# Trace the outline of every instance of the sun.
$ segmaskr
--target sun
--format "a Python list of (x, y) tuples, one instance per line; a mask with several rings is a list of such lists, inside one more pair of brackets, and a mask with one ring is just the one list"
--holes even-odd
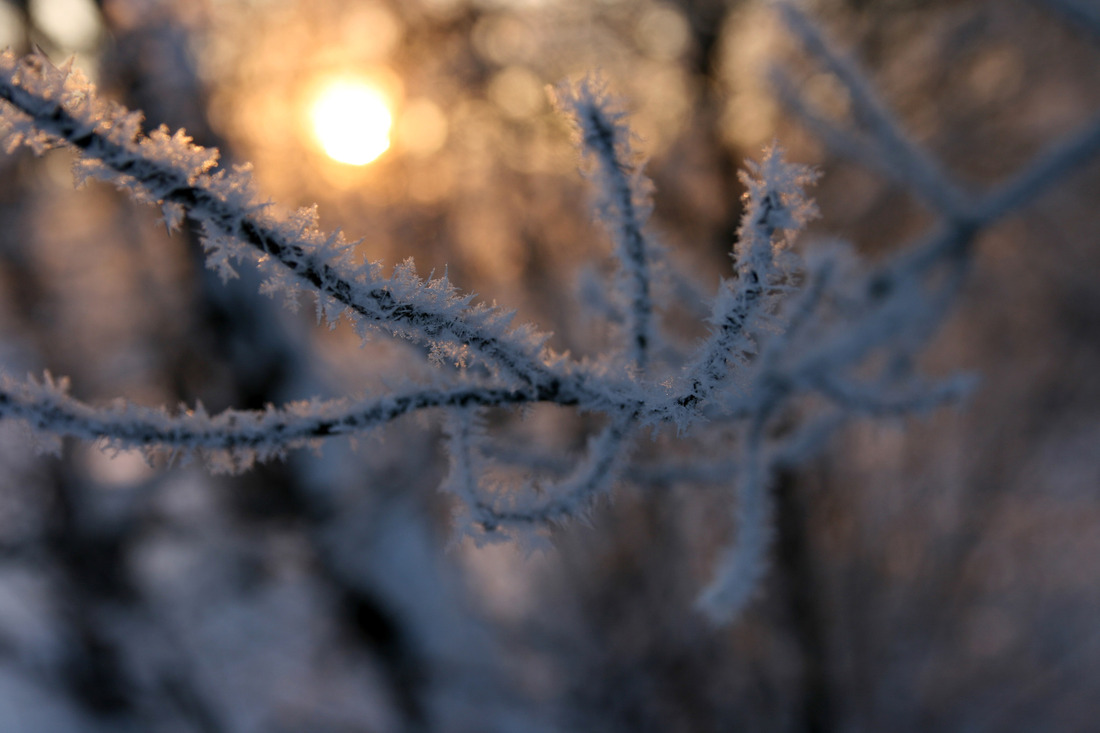
[(360, 81), (338, 80), (326, 84), (317, 95), (310, 109), (310, 117), (313, 133), (327, 155), (334, 160), (345, 164), (359, 166), (369, 164), (390, 147), (389, 136), (392, 124), (392, 116), (384, 96), (369, 84)]

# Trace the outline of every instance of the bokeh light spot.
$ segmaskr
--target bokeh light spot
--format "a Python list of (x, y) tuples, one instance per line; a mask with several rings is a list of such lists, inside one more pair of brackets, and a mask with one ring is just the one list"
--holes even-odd
[(335, 161), (350, 165), (365, 165), (373, 161), (389, 148), (392, 116), (384, 96), (370, 85), (360, 81), (338, 80), (325, 85), (317, 96), (310, 110), (310, 115), (313, 132), (325, 153)]
[(510, 66), (495, 75), (489, 84), (488, 95), (504, 114), (515, 119), (523, 119), (535, 115), (545, 106), (547, 98), (542, 81), (529, 69), (519, 66)]
[(664, 61), (671, 61), (681, 56), (687, 49), (691, 41), (691, 31), (689, 23), (679, 10), (671, 6), (659, 5), (646, 10), (639, 18), (635, 33), (640, 49), (651, 58)]
[(13, 7), (5, 3), (0, 3), (0, 48), (14, 47), (18, 45), (22, 39), (23, 35), (22, 19)]
[(442, 110), (433, 102), (424, 98), (409, 100), (403, 107), (394, 132), (402, 151), (420, 157), (429, 156), (442, 148), (448, 136), (448, 121)]
[(94, 48), (101, 29), (98, 11), (94, 3), (89, 0), (32, 0), (27, 7), (34, 24), (65, 51), (88, 50)]

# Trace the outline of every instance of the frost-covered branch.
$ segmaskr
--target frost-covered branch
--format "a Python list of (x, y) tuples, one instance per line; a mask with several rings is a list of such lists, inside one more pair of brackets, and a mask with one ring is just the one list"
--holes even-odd
[(427, 345), (447, 341), (465, 347), (501, 371), (525, 383), (550, 387), (555, 381), (540, 357), (544, 337), (527, 327), (510, 330), (512, 313), (483, 306), (470, 307), (471, 298), (459, 296), (446, 278), (422, 282), (408, 262), (390, 278), (382, 278), (378, 264), (353, 261), (354, 246), (339, 233), (325, 234), (318, 229), (315, 209), (305, 209), (282, 221), (269, 213), (267, 205), (257, 201), (247, 169), (215, 170), (218, 152), (197, 147), (182, 131), (170, 135), (163, 127), (145, 136), (140, 131), (141, 114), (101, 101), (77, 69), (53, 66), (41, 55), (18, 60), (7, 51), (0, 58), (0, 98), (8, 102), (4, 117), (8, 150), (23, 142), (39, 152), (64, 143), (82, 152), (81, 171), (87, 177), (101, 178), (128, 190), (136, 199), (165, 206), (166, 221), (177, 225), (185, 215), (202, 227), (210, 265), (229, 277), (234, 276), (232, 260), (254, 259), (269, 278), (267, 291), (284, 290), (294, 294), (305, 288), (323, 298), (322, 311), (331, 321), (349, 311), (364, 337), (368, 326)]
[(818, 59), (826, 70), (843, 85), (849, 96), (855, 118), (862, 127), (881, 162), (878, 167), (901, 179), (919, 196), (943, 216), (952, 217), (960, 214), (967, 200), (966, 193), (936, 163), (933, 158), (923, 151), (901, 130), (901, 126), (870, 87), (866, 76), (854, 62), (832, 50), (814, 23), (791, 2), (779, 2), (778, 6), (789, 29), (794, 33), (808, 53)]
[(587, 78), (575, 87), (561, 87), (558, 92), (559, 103), (576, 121), (584, 150), (594, 159), (592, 175), (597, 191), (596, 208), (612, 235), (629, 302), (630, 360), (637, 369), (644, 371), (653, 338), (653, 304), (651, 298), (651, 276), (652, 244), (643, 228), (650, 213), (649, 197), (652, 186), (640, 168), (632, 162), (631, 132), (624, 121), (625, 114), (614, 110), (606, 91), (595, 79)]
[(975, 206), (973, 218), (981, 223), (988, 223), (1005, 216), (1037, 198), (1077, 169), (1095, 159), (1100, 152), (1100, 117), (1093, 123), (1066, 140), (1052, 146), (1046, 151), (1040, 154), (1032, 164), (1014, 177), (987, 195)]
[[(750, 601), (764, 572), (772, 531), (770, 483), (776, 467), (793, 465), (820, 449), (832, 432), (854, 417), (905, 414), (930, 409), (965, 392), (966, 381), (926, 379), (915, 373), (914, 358), (946, 317), (965, 284), (978, 232), (1064, 179), (1076, 165), (1100, 155), (1100, 122), (1053, 149), (1002, 186), (975, 197), (906, 135), (855, 63), (832, 50), (810, 20), (790, 3), (780, 3), (782, 15), (807, 52), (844, 86), (851, 100), (857, 130), (848, 130), (814, 111), (782, 75), (781, 95), (837, 151), (877, 168), (925, 201), (939, 220), (931, 232), (897, 249), (875, 266), (865, 266), (844, 245), (821, 245), (802, 262), (789, 245), (817, 211), (806, 191), (816, 172), (788, 162), (774, 144), (740, 176), (746, 191), (730, 277), (721, 281), (709, 304), (708, 335), (692, 349), (674, 353), (676, 339), (661, 339), (665, 303), (653, 283), (657, 247), (646, 229), (652, 191), (633, 150), (625, 117), (596, 80), (558, 91), (561, 105), (574, 119), (596, 193), (596, 210), (611, 234), (618, 275), (607, 289), (596, 284), (602, 315), (623, 324), (627, 344), (582, 362), (552, 353), (533, 326), (512, 327), (512, 312), (476, 304), (444, 278), (423, 280), (408, 259), (385, 276), (380, 265), (357, 259), (356, 244), (320, 229), (314, 208), (281, 217), (256, 197), (247, 169), (219, 167), (217, 152), (195, 146), (183, 132), (141, 131), (141, 115), (101, 99), (76, 70), (52, 66), (41, 54), (22, 59), (0, 54), (0, 135), (9, 151), (24, 144), (38, 153), (60, 145), (77, 151), (77, 177), (106, 179), (139, 201), (160, 206), (170, 227), (188, 220), (200, 230), (209, 265), (229, 279), (240, 261), (252, 262), (267, 278), (263, 291), (315, 295), (320, 320), (346, 316), (364, 338), (375, 330), (422, 346), (433, 362), (455, 361), (422, 383), (363, 399), (316, 400), (257, 411), (230, 410), (211, 417), (199, 406), (176, 413), (121, 403), (99, 409), (69, 396), (62, 383), (0, 382), (0, 417), (21, 420), (46, 441), (72, 436), (117, 449), (136, 447), (154, 454), (203, 454), (215, 468), (237, 470), (327, 438), (374, 430), (405, 415), (426, 411), (443, 413), (450, 470), (443, 488), (456, 499), (461, 529), (481, 541), (509, 537), (538, 540), (550, 526), (587, 515), (620, 479), (648, 485), (687, 481), (736, 483), (735, 534), (699, 607), (716, 620), (729, 620)], [(513, 450), (483, 415), (489, 409), (514, 414), (538, 402), (571, 409), (602, 427), (589, 436), (583, 453), (553, 457)], [(683, 447), (672, 459), (655, 451), (630, 465), (645, 432)]]
[(517, 537), (530, 542), (534, 531), (571, 519), (584, 519), (591, 509), (594, 499), (608, 491), (620, 472), (631, 429), (629, 421), (621, 419), (605, 428), (588, 442), (586, 455), (568, 476), (553, 482), (529, 481), (519, 488), (503, 486), (485, 478), (491, 474), (490, 461), (477, 450), (484, 433), (477, 411), (461, 411), (450, 419), (448, 426), (451, 461), (451, 469), (443, 489), (461, 498), (463, 509), (458, 516), (460, 531), (482, 542)]
[(738, 235), (737, 251), (734, 256), (737, 278), (721, 282), (710, 317), (711, 333), (688, 370), (688, 392), (677, 397), (678, 405), (689, 406), (699, 404), (725, 385), (731, 372), (750, 359), (757, 349), (756, 339), (758, 331), (766, 324), (770, 309), (774, 308), (775, 296), (781, 292), (787, 272), (782, 261), (782, 247), (789, 236), (800, 230), (807, 220), (816, 215), (816, 209), (803, 190), (815, 179), (815, 174), (807, 168), (788, 164), (783, 160), (781, 151), (774, 147), (767, 149), (760, 165), (749, 163), (749, 173), (742, 173), (741, 179), (747, 189), (745, 196), (746, 205)]
[(767, 415), (762, 414), (749, 429), (743, 454), (742, 469), (736, 500), (735, 537), (733, 544), (724, 551), (715, 579), (703, 592), (698, 602), (699, 608), (717, 623), (725, 623), (735, 617), (748, 603), (756, 591), (767, 566), (767, 556), (772, 534), (771, 501), (769, 494), (769, 478), (765, 464), (763, 434)]
[(410, 413), (428, 409), (463, 409), (474, 406), (501, 407), (531, 403), (537, 394), (529, 390), (509, 390), (489, 387), (463, 386), (446, 389), (424, 389), (365, 400), (304, 401), (262, 411), (227, 410), (212, 416), (200, 405), (175, 415), (161, 408), (149, 408), (122, 402), (100, 409), (68, 396), (67, 380), (55, 380), (48, 376), (41, 383), (33, 380), (21, 382), (6, 378), (0, 384), (0, 417), (23, 420), (44, 436), (71, 437), (92, 441), (104, 441), (111, 449), (159, 448), (182, 454), (198, 451), (254, 451), (257, 461), (284, 454), (287, 450), (326, 438), (371, 430)]

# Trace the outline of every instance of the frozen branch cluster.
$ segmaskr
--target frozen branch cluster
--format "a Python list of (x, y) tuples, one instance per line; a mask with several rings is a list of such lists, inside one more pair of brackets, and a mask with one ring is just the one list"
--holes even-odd
[[(879, 169), (927, 204), (940, 220), (933, 232), (872, 267), (858, 263), (843, 244), (816, 245), (802, 262), (789, 245), (817, 211), (806, 193), (815, 172), (788, 162), (775, 144), (741, 175), (746, 191), (731, 272), (712, 300), (706, 338), (686, 351), (664, 333), (655, 279), (664, 259), (646, 229), (651, 193), (622, 112), (599, 83), (590, 79), (558, 91), (560, 107), (573, 118), (595, 192), (595, 210), (610, 234), (618, 268), (612, 283), (622, 333), (617, 347), (595, 359), (580, 360), (552, 351), (535, 327), (512, 325), (513, 312), (476, 303), (444, 278), (421, 279), (409, 259), (386, 275), (380, 265), (357, 258), (357, 243), (320, 230), (314, 208), (281, 217), (256, 196), (247, 168), (219, 168), (217, 151), (195, 146), (183, 132), (141, 131), (141, 115), (101, 99), (77, 70), (52, 66), (43, 56), (0, 55), (0, 135), (8, 152), (23, 144), (38, 153), (63, 146), (79, 152), (76, 179), (100, 178), (163, 210), (169, 228), (189, 222), (201, 232), (209, 266), (228, 279), (247, 261), (264, 273), (264, 293), (284, 293), (293, 306), (304, 292), (316, 297), (319, 321), (347, 318), (364, 340), (378, 332), (421, 346), (439, 366), (429, 384), (410, 384), (391, 393), (208, 415), (200, 405), (175, 412), (123, 403), (98, 408), (69, 397), (64, 381), (0, 381), (0, 416), (22, 421), (48, 442), (69, 435), (114, 449), (139, 448), (152, 455), (203, 456), (215, 469), (238, 470), (332, 436), (362, 434), (407, 414), (430, 410), (443, 414), (451, 465), (444, 487), (458, 499), (461, 531), (483, 541), (539, 539), (550, 525), (583, 516), (619, 480), (723, 480), (734, 487), (735, 535), (699, 605), (717, 622), (732, 619), (749, 602), (765, 569), (772, 523), (768, 488), (773, 470), (811, 456), (838, 425), (855, 416), (910, 413), (935, 407), (964, 393), (968, 380), (928, 381), (913, 371), (913, 357), (944, 317), (963, 283), (976, 233), (1064, 178), (1070, 168), (1100, 152), (1100, 123), (1061, 145), (1004, 185), (980, 196), (969, 193), (906, 136), (853, 63), (834, 52), (795, 6), (780, 5), (788, 25), (806, 48), (848, 91), (861, 129), (843, 130), (802, 102), (789, 78), (776, 74), (779, 91), (807, 124), (839, 151)], [(552, 403), (591, 415), (602, 427), (589, 439), (585, 453), (552, 479), (505, 470), (486, 409)], [(721, 460), (701, 454), (684, 471), (655, 457), (630, 458), (635, 443), (666, 433), (685, 444), (708, 430), (732, 436)]]

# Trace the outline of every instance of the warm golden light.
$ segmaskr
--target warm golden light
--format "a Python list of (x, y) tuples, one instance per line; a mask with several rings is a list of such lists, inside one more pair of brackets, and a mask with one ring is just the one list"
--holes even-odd
[(311, 119), (313, 132), (327, 155), (336, 161), (350, 165), (364, 165), (374, 160), (389, 148), (390, 142), (389, 135), (392, 123), (392, 117), (384, 97), (377, 90), (362, 82), (344, 80), (331, 83), (322, 89), (311, 109)]

